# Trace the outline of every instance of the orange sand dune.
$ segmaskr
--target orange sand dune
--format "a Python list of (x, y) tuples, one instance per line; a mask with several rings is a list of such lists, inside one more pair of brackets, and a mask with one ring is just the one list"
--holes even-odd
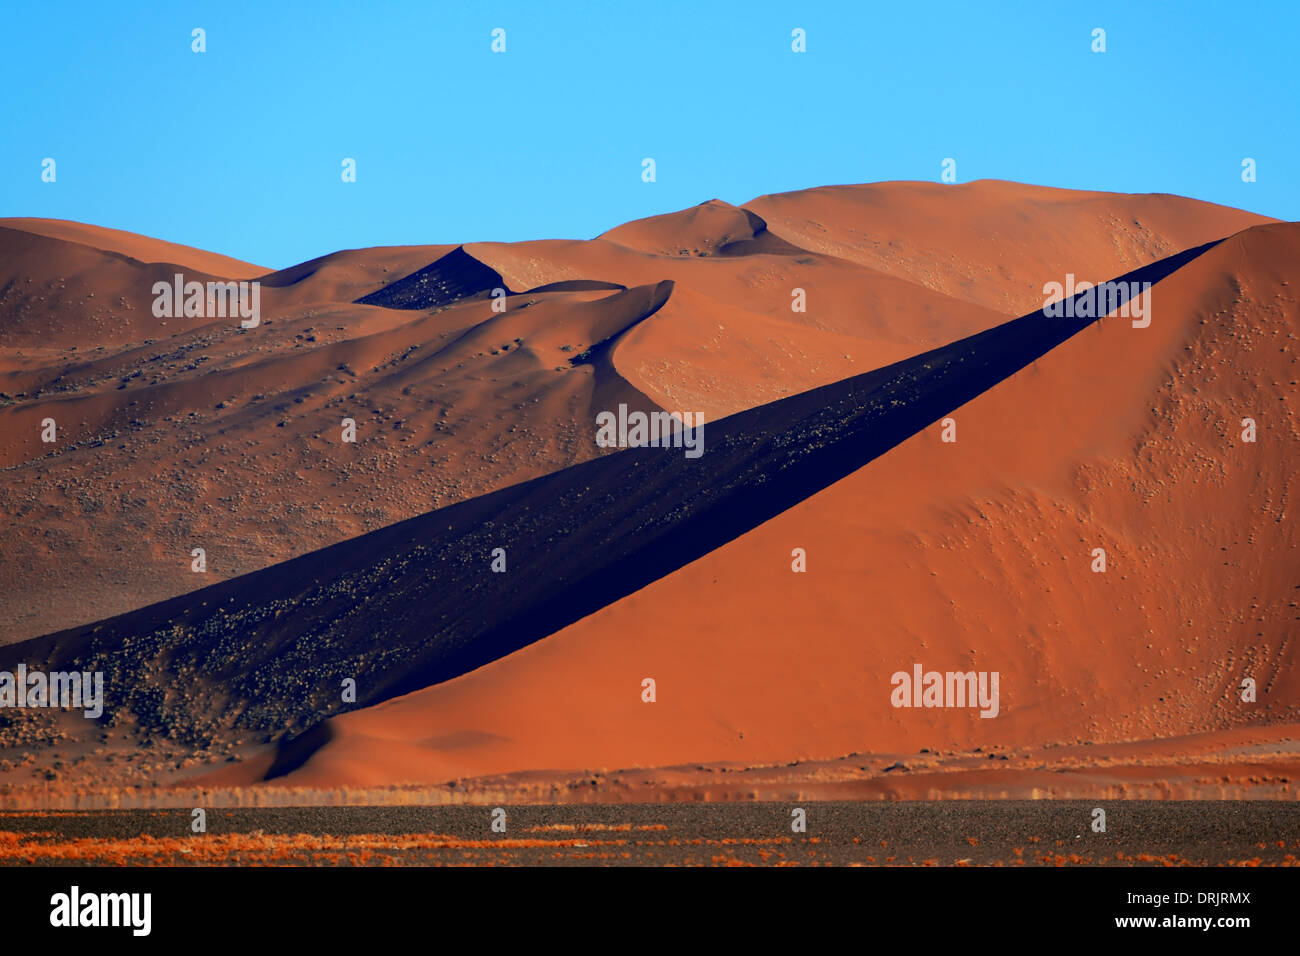
[[(138, 607), (596, 456), (591, 416), (618, 398), (717, 417), (857, 374), (995, 325), (1069, 268), (1096, 278), (1122, 273), (1125, 266), (1261, 221), (1260, 217), (1175, 197), (1135, 197), (984, 183), (948, 188), (896, 183), (805, 191), (737, 207), (717, 201), (618, 227), (596, 240), (469, 244), (464, 252), (499, 273), (511, 293), (504, 316), (477, 297), (422, 311), (357, 304), (454, 250), (448, 245), (346, 250), (261, 277), (262, 325), (249, 331), (222, 319), (155, 319), (151, 286), (182, 268), (193, 280), (260, 275), (255, 266), (124, 233), (50, 220), (0, 220), (0, 467), (0, 517), (11, 530), (0, 543), (0, 588), (19, 596), (0, 618), (0, 641), (25, 638)], [(591, 288), (528, 289), (575, 279), (640, 288), (639, 298)], [(978, 279), (980, 294), (930, 275), (941, 266)], [(888, 231), (895, 242), (889, 255), (852, 251)], [(190, 551), (199, 546), (209, 553), (208, 573), (190, 572)], [(358, 422), (358, 444), (338, 442), (344, 417)], [(41, 442), (41, 422), (58, 421), (58, 443)], [(1138, 209), (1144, 226), (1109, 231)], [(795, 288), (805, 292), (807, 311), (791, 311)], [(581, 357), (601, 343), (609, 346), (594, 363)], [(935, 265), (937, 248), (956, 258)]]
[[(956, 185), (912, 181), (824, 187), (760, 197), (744, 205), (765, 220), (771, 233), (812, 252), (837, 256), (1012, 315), (1024, 314), (1041, 306), (1043, 282), (1062, 279), (1067, 271), (1089, 281), (1104, 280), (1185, 249), (1273, 220), (1244, 211), (1165, 194), (1119, 194), (1058, 189), (996, 180), (982, 180)], [(962, 210), (959, 219), (952, 216), (954, 205)]]
[(451, 251), (455, 247), (451, 245), (423, 245), (366, 248), (335, 252), (262, 277), (263, 285), (275, 289), (275, 303), (278, 310), (287, 311), (296, 307), (306, 308), (323, 303), (336, 303), (347, 306), (379, 287), (417, 270)]
[(147, 263), (76, 242), (0, 226), (0, 348), (6, 349), (0, 371), (16, 368), (48, 377), (79, 359), (77, 352), (116, 349), (207, 327), (212, 321), (202, 318), (158, 318), (153, 315), (153, 285), (160, 281), (172, 283), (179, 268), (188, 280), (206, 282), (225, 277), (164, 262)]
[[(1250, 213), (1167, 195), (1117, 195), (982, 181), (955, 187), (923, 183), (891, 183), (819, 188), (759, 198), (741, 208), (714, 199), (690, 209), (627, 223), (590, 242), (476, 243), (466, 248), (520, 288), (581, 276), (595, 276), (632, 285), (670, 277), (682, 292), (622, 347), (615, 361), (637, 387), (665, 407), (688, 400), (714, 418), (865, 371), (972, 334), (1041, 306), (1045, 281), (1065, 281), (1067, 271), (1089, 281), (1103, 280), (1179, 251), (1272, 220)], [(791, 311), (794, 289), (803, 289), (807, 312)]]
[(715, 199), (678, 212), (655, 216), (621, 225), (602, 234), (599, 238), (641, 251), (659, 255), (682, 256), (738, 255), (765, 252), (780, 255), (806, 255), (807, 251), (773, 236), (767, 229), (765, 222), (751, 211)]
[[(664, 407), (679, 408), (687, 398), (711, 419), (848, 377), (999, 324), (1007, 316), (835, 258), (759, 251), (735, 257), (673, 256), (638, 251), (602, 238), (586, 243), (547, 241), (512, 244), (478, 243), (465, 247), (517, 289), (586, 276), (632, 286), (669, 278), (677, 291), (666, 307), (618, 347), (615, 365), (636, 387)], [(803, 290), (806, 311), (792, 311), (795, 289)]]
[(269, 273), (268, 269), (226, 256), (179, 244), (118, 230), (70, 221), (38, 218), (0, 218), (0, 228), (8, 228), (56, 239), (74, 242), (105, 252), (129, 257), (143, 263), (167, 263), (216, 276), (239, 279), (250, 279)]
[[(426, 782), (537, 769), (658, 767), (700, 762), (826, 759), (849, 754), (1140, 740), (1300, 720), (1300, 674), (1292, 645), (1299, 621), (1294, 467), (1300, 428), (1294, 408), (1300, 311), (1295, 292), (1300, 224), (1252, 227), (1209, 251), (1154, 287), (1150, 328), (1111, 316), (956, 412), (957, 442), (944, 443), (934, 425), (849, 477), (718, 550), (546, 639), (453, 681), (330, 721), (334, 738), (280, 784), (307, 786)], [(998, 671), (1000, 713), (986, 720), (971, 708), (894, 708), (890, 676), (916, 664), (939, 671)], [(793, 548), (807, 550), (807, 574), (791, 573)], [(1256, 444), (1240, 440), (1246, 416), (1259, 424)], [(1242, 678), (1256, 681), (1258, 701), (1240, 700)], [(642, 679), (657, 681), (657, 702), (642, 702)], [(1090, 570), (1098, 546), (1106, 550), (1106, 573)]]
[[(487, 302), (471, 301), (435, 314), (335, 305), (293, 320), (271, 320), (260, 337), (228, 327), (88, 361), (69, 376), (80, 386), (0, 409), (0, 456), (43, 480), (0, 485), (0, 508), (25, 518), (12, 524), (1, 547), (0, 575), (7, 591), (24, 595), (3, 621), (9, 635), (24, 636), (130, 609), (275, 563), (413, 515), (596, 455), (589, 422), (605, 407), (653, 407), (607, 363), (574, 362), (584, 348), (631, 329), (666, 301), (671, 283), (615, 291), (521, 295), (508, 313), (494, 314)], [(55, 416), (71, 446), (41, 458), (40, 421)], [(192, 573), (189, 552), (197, 546), (208, 552), (209, 572)], [(341, 442), (343, 419), (355, 420), (359, 442)], [(77, 433), (112, 437), (76, 441)], [(143, 370), (139, 382), (123, 369)], [(212, 359), (196, 370), (199, 355)]]

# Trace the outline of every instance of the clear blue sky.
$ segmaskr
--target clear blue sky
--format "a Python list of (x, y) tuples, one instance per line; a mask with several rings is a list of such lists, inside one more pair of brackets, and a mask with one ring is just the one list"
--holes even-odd
[[(1300, 3), (1207, 0), (1092, 3), (847, 2), (412, 3), (6, 3), (0, 9), (0, 215), (72, 219), (144, 233), (280, 268), (336, 249), (373, 245), (592, 236), (620, 222), (718, 198), (740, 203), (765, 193), (836, 183), (939, 178), (944, 157), (956, 158), (958, 179), (998, 178), (1073, 188), (1175, 193), (1300, 220), (1300, 103), (1296, 59)], [(1258, 161), (1258, 182), (1241, 182), (1242, 158)], [(207, 53), (190, 52), (193, 27), (206, 29)], [(657, 160), (657, 183), (641, 182), (642, 158)], [(357, 160), (357, 183), (340, 181), (344, 157)], [(506, 29), (506, 54), (489, 50), (494, 27)], [(807, 31), (807, 53), (790, 51), (793, 28)], [(41, 183), (41, 161), (56, 159), (57, 182)], [(1107, 53), (1090, 52), (1095, 27), (1106, 29)]]

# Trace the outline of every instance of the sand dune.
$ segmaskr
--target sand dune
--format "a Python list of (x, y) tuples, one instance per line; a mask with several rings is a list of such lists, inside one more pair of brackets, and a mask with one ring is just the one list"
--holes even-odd
[[(160, 319), (153, 315), (153, 284), (160, 281), (172, 283), (177, 270), (186, 268), (172, 263), (146, 263), (80, 243), (0, 227), (0, 253), (4, 263), (3, 283), (0, 287), (0, 312), (3, 316), (3, 347), (15, 353), (6, 357), (5, 368), (16, 366), (49, 375), (81, 357), (72, 353), (116, 349), (209, 326), (209, 320), (183, 317)], [(198, 270), (187, 270), (186, 278), (205, 283), (223, 277)]]
[[(1243, 211), (1164, 194), (1122, 195), (1048, 188), (1004, 181), (982, 180), (955, 186), (914, 181), (826, 187), (760, 197), (745, 206), (763, 218), (773, 233), (810, 251), (839, 257), (1008, 314), (1021, 314), (1039, 306), (1044, 277), (1059, 279), (1068, 271), (1094, 283), (1183, 250), (1273, 220)], [(963, 210), (959, 221), (951, 218), (954, 205)]]
[(345, 250), (329, 254), (261, 277), (262, 285), (276, 290), (272, 300), (282, 310), (324, 303), (348, 304), (422, 268), (453, 250), (453, 245), (423, 245), (419, 246), (398, 246)]
[[(213, 731), (307, 729), (340, 708), (339, 681), (355, 679), (358, 704), (372, 703), (458, 676), (551, 633), (705, 554), (855, 470), (925, 424), (1042, 354), (1087, 322), (1051, 321), (1034, 315), (912, 359), (710, 424), (706, 459), (702, 431), (670, 448), (634, 448), (455, 505), (224, 584), (99, 623), (0, 649), (0, 662), (39, 661), (50, 671), (76, 666), (105, 672), (115, 687), (113, 721), (142, 720), (170, 737), (211, 739)], [(608, 367), (607, 357), (620, 337), (652, 315), (672, 292), (666, 284), (616, 293), (595, 334), (603, 337), (582, 359), (594, 369), (596, 390), (636, 411), (654, 411)], [(158, 675), (176, 658), (194, 661), (189, 676), (168, 677), (169, 704), (158, 708)], [(1165, 274), (1188, 256), (1148, 267), (1149, 279)], [(502, 314), (498, 320), (517, 322), (540, 307)]]
[(667, 256), (749, 255), (763, 253), (778, 255), (806, 255), (808, 251), (772, 235), (762, 218), (751, 211), (714, 199), (682, 211), (630, 222), (603, 233), (600, 238), (638, 251)]
[[(0, 547), (1, 640), (50, 636), (0, 649), (0, 662), (102, 667), (120, 689), (111, 705), (128, 751), (145, 739), (181, 764), (270, 738), (283, 744), (225, 772), (228, 781), (365, 786), (544, 771), (836, 760), (846, 754), (1103, 744), (1294, 725), (1300, 718), (1290, 634), (1295, 628), (1293, 482), (1297, 226), (1175, 197), (1080, 193), (988, 182), (952, 187), (900, 183), (810, 190), (733, 206), (717, 201), (618, 227), (593, 240), (397, 247), (339, 252), (277, 272), (91, 226), (8, 220), (0, 224), (0, 509), (8, 528)], [(1137, 330), (1124, 319), (1056, 321), (1039, 314), (1045, 281), (1129, 273), (1156, 283), (1151, 327)], [(149, 290), (181, 267), (195, 279), (260, 276), (263, 322), (251, 331), (223, 319), (154, 320)], [(595, 413), (619, 407), (704, 412), (708, 452), (698, 463), (660, 449), (603, 453), (593, 442)], [(1001, 712), (891, 707), (889, 676), (918, 662), (926, 669), (999, 671)], [(359, 675), (359, 709), (340, 716), (339, 681)], [(96, 774), (127, 774), (91, 757), (93, 739), (72, 741)], [(506, 540), (510, 572), (490, 573), (489, 553)], [(952, 412), (959, 441), (940, 443), (935, 420)], [(1237, 441), (1243, 416), (1258, 421), (1259, 443)], [(211, 570), (191, 573), (190, 548), (205, 547)], [(39, 440), (45, 417), (60, 423), (55, 447)], [(1247, 705), (1234, 690), (1249, 675), (1260, 699)], [(791, 573), (792, 549), (807, 550), (808, 573)], [(1092, 548), (1107, 549), (1107, 573), (1091, 572)], [(658, 701), (641, 702), (642, 678), (657, 680)], [(339, 440), (344, 418), (356, 420), (358, 443)]]
[(0, 218), (0, 227), (80, 244), (103, 252), (128, 257), (142, 263), (162, 263), (176, 265), (198, 272), (235, 279), (253, 279), (272, 270), (226, 256), (179, 244), (118, 230), (70, 221), (34, 218)]
[[(744, 536), (545, 640), (456, 680), (331, 722), (333, 739), (284, 783), (430, 781), (541, 768), (651, 767), (696, 763), (826, 759), (849, 753), (1020, 747), (1155, 738), (1300, 718), (1300, 676), (1290, 644), (1297, 625), (1296, 526), (1289, 516), (1299, 429), (1294, 407), (1300, 313), (1293, 288), (1300, 227), (1288, 224), (1250, 229), (1197, 258), (1154, 288), (1153, 324), (1144, 330), (1112, 317), (1085, 331), (956, 412), (958, 442), (944, 445), (935, 427)], [(935, 670), (998, 670), (1002, 709), (995, 720), (970, 709), (893, 708), (890, 675), (916, 663)], [(1260, 442), (1242, 444), (1240, 418), (1260, 422)], [(807, 549), (808, 573), (790, 572), (794, 547)], [(1244, 676), (1258, 684), (1257, 703), (1239, 700)], [(1091, 572), (1094, 546), (1107, 550), (1107, 572)], [(657, 680), (657, 703), (640, 700), (644, 677)]]
[[(1102, 278), (1261, 219), (1176, 197), (1134, 197), (978, 183), (932, 193), (912, 184), (843, 187), (765, 198), (743, 209), (716, 202), (616, 228), (597, 240), (375, 248), (340, 252), (260, 277), (262, 324), (247, 331), (226, 320), (153, 318), (151, 288), (180, 269), (196, 280), (258, 274), (258, 268), (125, 234), (54, 221), (5, 220), (0, 241), (0, 464), (12, 468), (0, 486), (0, 514), (14, 530), (0, 542), (0, 587), (23, 596), (0, 620), (0, 641), (20, 639), (130, 610), (593, 457), (591, 414), (608, 400), (595, 382), (622, 380), (618, 393), (715, 419), (870, 370), (994, 326), (1017, 312), (1006, 304), (1042, 296), (1037, 263)], [(363, 304), (392, 299), (453, 252), (477, 276), (500, 275), (509, 308), (529, 311), (518, 323), (493, 311), (487, 298), (449, 296), (413, 309)], [(574, 359), (605, 339), (592, 303), (624, 288), (656, 288), (672, 282), (668, 300), (601, 351), (599, 366)], [(982, 305), (927, 279), (936, 249), (955, 249), (968, 272), (982, 262), (980, 289), (1003, 289)], [(877, 230), (897, 230), (898, 251), (863, 265), (845, 247), (883, 207)], [(1135, 209), (1143, 209), (1142, 230), (1105, 231)], [(343, 448), (337, 439), (345, 416), (357, 421), (359, 442)], [(195, 546), (210, 555), (206, 576), (188, 570)], [(42, 421), (58, 421), (58, 444), (40, 441)], [(804, 241), (811, 222), (841, 245)], [(920, 189), (926, 216), (900, 214)], [(1020, 268), (1024, 235), (1032, 238), (1037, 258)], [(796, 288), (806, 293), (806, 312), (791, 311)]]
[(504, 295), (508, 290), (501, 275), (468, 253), (461, 245), (420, 270), (357, 300), (361, 304), (404, 309), (425, 309), (445, 307), (465, 298), (487, 295), (499, 288)]
[[(225, 734), (308, 729), (340, 707), (339, 682), (353, 677), (361, 706), (436, 683), (438, 693), (455, 693), (457, 674), (481, 675), (525, 656), (502, 657), (585, 617), (588, 622), (674, 578), (673, 572), (706, 555), (729, 553), (750, 529), (802, 503), (907, 437), (1044, 355), (1094, 321), (1090, 318), (1050, 319), (1038, 312), (916, 358), (730, 417), (711, 426), (708, 454), (696, 461), (674, 449), (632, 449), (451, 507), (252, 575), (109, 621), (15, 646), (0, 657), (42, 662), (48, 671), (76, 666), (104, 671), (118, 691), (113, 700), (114, 722), (142, 722), (170, 739), (212, 741)], [(337, 751), (328, 724), (282, 749), (273, 765), (247, 764), (257, 773), (307, 772)], [(469, 760), (469, 751), (494, 750), (504, 735), (470, 726), (435, 736)], [(669, 293), (668, 289), (632, 290), (611, 297), (629, 300), (625, 319), (635, 328)], [(1126, 278), (1156, 282), (1204, 253), (1204, 247), (1145, 268)], [(168, 703), (158, 707), (156, 681), (175, 658), (194, 662), (186, 675), (167, 675)], [(509, 573), (492, 573), (487, 564), (495, 546), (509, 554)], [(601, 641), (602, 650), (578, 655), (588, 665), (629, 643)], [(771, 653), (790, 652), (783, 634), (761, 642)], [(599, 692), (574, 698), (585, 709), (604, 699)], [(733, 630), (723, 628), (716, 640), (734, 651)], [(680, 658), (689, 662), (709, 644), (700, 641)], [(675, 647), (660, 634), (652, 639), (662, 654)], [(628, 746), (635, 736), (602, 720)], [(603, 330), (613, 340), (623, 333), (617, 321)], [(529, 742), (524, 760), (546, 757)], [(653, 745), (667, 747), (673, 735), (657, 734)], [(529, 706), (527, 692), (507, 697)], [(493, 766), (472, 773), (510, 772)], [(361, 748), (381, 757), (368, 739)], [(818, 660), (823, 679), (831, 662)], [(347, 734), (335, 738), (346, 752)], [(698, 729), (681, 734), (695, 742)]]
[[(25, 597), (5, 623), (10, 634), (37, 633), (163, 598), (269, 564), (598, 454), (589, 425), (598, 410), (626, 402), (641, 408), (649, 403), (609, 365), (577, 360), (584, 351), (642, 319), (667, 293), (657, 285), (624, 292), (549, 293), (517, 297), (512, 311), (497, 315), (482, 301), (433, 315), (346, 306), (271, 324), (260, 337), (227, 327), (88, 360), (51, 382), (24, 386), (38, 395), (3, 409), (6, 462), (43, 475), (41, 484), (5, 484), (0, 500), (11, 515), (30, 515), (6, 537), (5, 585)], [(69, 448), (41, 458), (40, 421), (55, 416)], [(204, 547), (210, 563), (207, 575), (190, 571), (190, 551)], [(357, 422), (358, 443), (341, 442), (344, 418)]]

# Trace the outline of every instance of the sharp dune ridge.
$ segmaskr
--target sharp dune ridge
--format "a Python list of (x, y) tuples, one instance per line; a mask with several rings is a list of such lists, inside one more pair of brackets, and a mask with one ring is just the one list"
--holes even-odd
[[(1297, 544), (1284, 522), (1252, 524), (1289, 501), (1295, 429), (1286, 395), (1295, 373), (1293, 270), (1296, 226), (1168, 195), (1120, 196), (984, 181), (956, 187), (913, 182), (831, 187), (761, 197), (740, 207), (717, 201), (619, 226), (591, 239), (340, 251), (275, 273), (196, 250), (76, 224), (0, 219), (0, 475), (0, 510), (12, 530), (0, 552), (7, 605), (0, 664), (105, 671), (110, 727), (202, 764), (235, 741), (276, 741), (219, 779), (365, 787), (593, 766), (647, 767), (733, 760), (829, 759), (854, 751), (899, 752), (933, 739), (961, 751), (981, 742), (1144, 740), (1300, 719), (1287, 697), (1299, 679), (1275, 631), (1294, 625), (1284, 573), (1248, 584), (1246, 564), (1229, 565), (1218, 608), (1192, 597), (1159, 603), (1130, 577), (1140, 535), (1162, 527), (1172, 549), (1142, 560), (1143, 576), (1175, 554), (1192, 581), (1214, 562), (1192, 542), (1217, 540), (1227, 526), (1198, 513), (1209, 504), (1252, 526), (1251, 541), (1284, 563)], [(1176, 650), (1175, 621), (1190, 614), (1212, 630), (1186, 653), (1208, 660), (1260, 675), (1265, 699), (1256, 712), (1120, 705), (1152, 684), (1114, 664), (1097, 664), (1097, 715), (1049, 707), (1051, 680), (1069, 680), (1068, 707), (1088, 696), (1069, 660), (1092, 628), (1188, 700), (1214, 701), (1212, 689), (1139, 640)], [(993, 658), (1010, 689), (1010, 718), (966, 724), (964, 714), (890, 711), (868, 675), (886, 679), (897, 658), (955, 664)], [(195, 279), (262, 276), (264, 323), (254, 331), (203, 318), (156, 321), (145, 292), (178, 270)], [(1127, 318), (1048, 319), (1040, 287), (1066, 276), (1154, 283), (1158, 329), (1127, 329)], [(694, 462), (672, 448), (602, 450), (593, 443), (595, 413), (616, 409), (705, 412), (705, 456)], [(1211, 475), (1212, 416), (1229, 417), (1248, 406), (1272, 429), (1255, 482)], [(1105, 609), (1075, 577), (1040, 569), (1094, 536), (1125, 558), (1104, 581), (1130, 595)], [(99, 728), (63, 722), (37, 733), (109, 772), (89, 751)], [(935, 458), (928, 426), (955, 414), (962, 437)], [(807, 543), (818, 573), (790, 574), (790, 549)], [(642, 705), (637, 682), (660, 673), (664, 701)], [(191, 546), (207, 545), (215, 574), (188, 573)], [(193, 775), (160, 769), (119, 778), (173, 783)], [(61, 422), (56, 449), (35, 438), (45, 416)], [(811, 662), (772, 670), (775, 659), (804, 647)], [(337, 442), (342, 418), (355, 418), (362, 442)], [(342, 679), (357, 679), (358, 703), (339, 703)], [(849, 634), (865, 618), (881, 625), (855, 645)], [(489, 571), (494, 547), (505, 548), (508, 572)], [(1183, 518), (1151, 518), (1155, 497)], [(791, 311), (793, 288), (807, 292), (808, 312)], [(1112, 426), (1091, 410), (1116, 402)], [(1270, 609), (1251, 626), (1244, 607)]]

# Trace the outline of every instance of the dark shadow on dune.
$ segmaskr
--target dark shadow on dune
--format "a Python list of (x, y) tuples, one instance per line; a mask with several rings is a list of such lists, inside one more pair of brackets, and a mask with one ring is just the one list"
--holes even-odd
[[(519, 292), (508, 289), (503, 276), (459, 246), (434, 262), (379, 289), (356, 300), (357, 304), (372, 305), (401, 310), (441, 309), (462, 300), (491, 294), (493, 290), (500, 289), (509, 297), (531, 293), (585, 292), (592, 291), (626, 291), (628, 287), (623, 284), (593, 279), (562, 280)], [(313, 267), (305, 274), (310, 275), (319, 259), (295, 268), (301, 270)], [(291, 281), (298, 281), (306, 275), (296, 277)]]
[(335, 736), (331, 725), (326, 721), (320, 721), (291, 739), (283, 741), (277, 748), (272, 762), (263, 779), (273, 779), (288, 774), (302, 766), (314, 753), (329, 742)]
[(498, 288), (505, 290), (507, 286), (500, 274), (467, 252), (462, 245), (427, 266), (357, 300), (357, 304), (373, 305), (387, 308), (408, 310), (441, 308), (466, 298), (488, 294)]
[[(1019, 370), (1094, 322), (1093, 318), (1053, 319), (1040, 311), (905, 361), (706, 424), (703, 457), (688, 459), (681, 448), (629, 449), (406, 521), (248, 575), (105, 621), (0, 649), (0, 669), (16, 664), (105, 672), (106, 713), (130, 712), (148, 728), (202, 744), (218, 728), (234, 724), (276, 734), (297, 733), (342, 710), (340, 683), (354, 677), (361, 707), (456, 677), (545, 637), (719, 547), (846, 476)], [(1213, 246), (1213, 242), (1128, 273), (1121, 281), (1157, 282)], [(276, 773), (300, 764), (316, 735), (285, 744)], [(506, 572), (492, 572), (494, 549), (504, 549)]]

